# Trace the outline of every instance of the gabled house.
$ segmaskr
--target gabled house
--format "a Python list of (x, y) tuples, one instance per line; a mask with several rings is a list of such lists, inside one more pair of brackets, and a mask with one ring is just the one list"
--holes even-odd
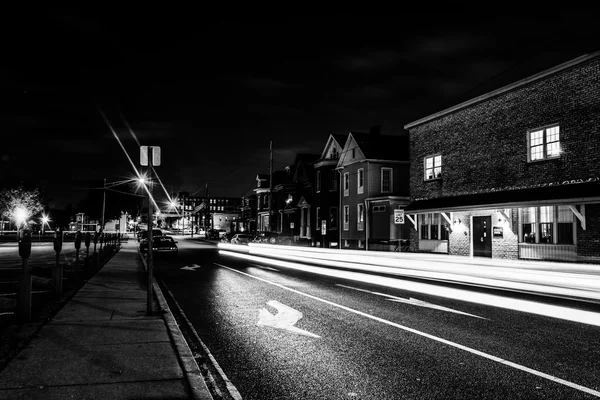
[(311, 226), (312, 232), (311, 236), (314, 246), (319, 247), (338, 247), (339, 239), (339, 231), (338, 226), (340, 193), (339, 188), (339, 174), (336, 167), (346, 141), (347, 135), (331, 134), (321, 154), (320, 158), (313, 162), (314, 171), (312, 220), (315, 222)]
[(314, 178), (314, 168), (312, 164), (319, 156), (318, 154), (311, 154), (299, 153), (296, 156), (293, 164), (285, 167), (285, 176), (281, 183), (274, 187), (274, 195), (277, 199), (278, 221), (279, 221), (278, 230), (283, 236), (290, 237), (293, 244), (308, 245), (312, 245), (312, 209), (313, 191), (312, 187)]
[(270, 178), (268, 174), (257, 174), (256, 179), (256, 187), (253, 189), (255, 193), (256, 199), (255, 206), (256, 204), (256, 231), (265, 231), (270, 230), (269, 206), (270, 198)]
[(600, 262), (600, 51), (570, 61), (413, 122), (404, 127), (410, 131), (411, 167), (410, 189), (412, 202), (407, 209), (411, 223), (411, 245), (413, 250), (437, 252), (474, 257)]
[(374, 126), (369, 133), (350, 132), (337, 164), (336, 169), (340, 175), (340, 240), (340, 248), (388, 251), (392, 251), (400, 247), (409, 237), (409, 226), (398, 216), (409, 203), (409, 141), (407, 136), (381, 135), (379, 126)]

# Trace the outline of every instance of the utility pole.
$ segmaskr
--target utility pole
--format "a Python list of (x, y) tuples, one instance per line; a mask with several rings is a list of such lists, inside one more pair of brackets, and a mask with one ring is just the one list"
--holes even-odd
[(208, 229), (211, 227), (209, 222), (208, 221), (208, 220), (210, 216), (210, 199), (209, 194), (208, 183), (206, 183), (206, 197), (207, 195), (206, 203), (207, 201), (205, 209), (206, 210), (205, 227), (205, 232), (208, 232)]
[(152, 178), (153, 172), (153, 148), (149, 146), (148, 151), (148, 193), (148, 236), (147, 253), (148, 278), (147, 303), (147, 314), (148, 316), (152, 315), (153, 287), (153, 252), (152, 245), (153, 237), (152, 233), (153, 229), (152, 223), (153, 219), (152, 192), (153, 184)]
[(269, 174), (269, 209), (268, 207), (269, 212), (268, 221), (268, 231), (272, 231), (272, 225), (273, 227), (272, 218), (272, 202), (273, 180), (273, 160), (272, 141), (270, 141), (270, 151)]
[(102, 230), (104, 229), (105, 225), (105, 212), (106, 194), (106, 178), (104, 178), (103, 191), (103, 200), (102, 217), (101, 221), (102, 225)]

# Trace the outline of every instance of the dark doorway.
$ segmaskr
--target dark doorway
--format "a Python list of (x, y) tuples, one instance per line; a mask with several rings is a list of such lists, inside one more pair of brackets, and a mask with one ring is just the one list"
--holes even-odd
[(492, 257), (491, 222), (491, 216), (485, 216), (481, 217), (473, 217), (473, 242), (474, 256), (483, 257)]

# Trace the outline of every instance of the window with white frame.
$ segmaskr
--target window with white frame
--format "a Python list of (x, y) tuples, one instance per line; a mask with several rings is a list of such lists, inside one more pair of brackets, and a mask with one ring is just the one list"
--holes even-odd
[(316, 223), (317, 229), (320, 229), (321, 225), (321, 218), (320, 211), (320, 207), (316, 207), (316, 213), (315, 211), (316, 217)]
[(345, 173), (344, 174), (344, 196), (348, 196), (349, 194), (349, 173), (347, 172)]
[(315, 181), (316, 191), (317, 193), (321, 191), (321, 171), (316, 171), (316, 176)]
[(344, 230), (349, 230), (349, 207), (350, 206), (346, 205), (344, 207), (344, 215), (343, 219), (344, 225)]
[(338, 208), (336, 207), (330, 207), (329, 210), (329, 229), (334, 229), (338, 228)]
[(545, 128), (537, 129), (528, 132), (528, 162), (560, 157), (560, 129), (559, 125), (554, 125)]
[(575, 239), (574, 218), (572, 210), (567, 206), (545, 206), (541, 207), (529, 207), (520, 209), (520, 223), (521, 229), (520, 238), (520, 242), (525, 243), (552, 244), (575, 244)]
[(424, 157), (424, 180), (429, 180), (438, 179), (442, 177), (442, 155), (432, 155)]
[(359, 231), (363, 231), (364, 229), (364, 204), (357, 204), (357, 230)]
[(330, 185), (329, 190), (332, 191), (338, 191), (339, 179), (339, 173), (335, 170), (331, 170), (330, 173)]
[(362, 169), (358, 169), (357, 178), (357, 193), (360, 194), (364, 193), (364, 169), (360, 168)]
[(393, 191), (392, 182), (393, 176), (393, 172), (392, 168), (387, 168), (383, 167), (382, 169), (381, 167), (381, 193), (389, 193)]
[(375, 205), (377, 206), (373, 206), (373, 212), (385, 212), (386, 210), (386, 205)]
[(420, 233), (420, 238), (424, 240), (448, 240), (448, 232), (446, 226), (443, 222), (441, 214), (437, 213), (428, 213), (419, 215)]

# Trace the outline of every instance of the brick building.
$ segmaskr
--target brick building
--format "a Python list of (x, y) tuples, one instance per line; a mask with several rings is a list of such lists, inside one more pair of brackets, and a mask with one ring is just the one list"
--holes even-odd
[(600, 262), (600, 51), (575, 59), (406, 125), (410, 133), (411, 172), (410, 177), (411, 204), (406, 208), (411, 224), (411, 250), (439, 252), (458, 255), (516, 259), (535, 259), (592, 262)]

